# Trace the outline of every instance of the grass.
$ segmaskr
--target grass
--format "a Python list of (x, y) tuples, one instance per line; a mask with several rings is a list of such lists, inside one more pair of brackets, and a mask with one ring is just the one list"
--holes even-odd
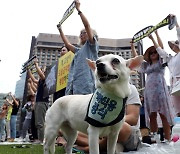
[[(37, 145), (27, 144), (29, 145), (23, 144), (15, 145), (11, 144), (13, 145), (0, 145), (0, 154), (43, 154), (43, 146), (41, 145)], [(60, 146), (56, 146), (56, 150), (55, 154), (65, 154), (65, 153), (64, 149)]]

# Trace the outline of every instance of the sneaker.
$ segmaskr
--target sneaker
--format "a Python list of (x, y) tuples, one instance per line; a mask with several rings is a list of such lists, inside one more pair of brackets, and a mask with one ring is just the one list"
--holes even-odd
[(24, 137), (18, 137), (20, 138), (16, 138), (17, 143), (18, 142), (22, 142), (23, 138)]
[(72, 149), (72, 153), (85, 154), (85, 152), (76, 148), (77, 147), (73, 147)]
[(4, 142), (6, 139), (6, 135), (2, 135), (2, 139), (0, 139)]
[(160, 143), (160, 138), (159, 133), (158, 135), (155, 131), (155, 133), (151, 133), (151, 141), (152, 145), (154, 143)]
[(23, 140), (23, 142), (27, 142), (25, 137)]
[(161, 143), (168, 144), (170, 144), (170, 141), (166, 139), (165, 138), (162, 142), (161, 140)]

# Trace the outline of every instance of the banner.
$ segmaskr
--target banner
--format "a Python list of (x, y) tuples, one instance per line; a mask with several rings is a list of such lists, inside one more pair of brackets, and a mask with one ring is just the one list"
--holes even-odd
[(29, 64), (28, 63), (32, 62), (32, 60), (36, 58), (36, 55), (33, 56), (29, 59), (23, 64), (23, 67), (25, 67)]
[(74, 57), (74, 53), (70, 51), (69, 52), (65, 54), (65, 55), (60, 58), (59, 57), (58, 63), (58, 67), (57, 78), (56, 87), (56, 91), (58, 91), (66, 87), (68, 79), (68, 75), (70, 66), (72, 61)]
[(138, 42), (139, 41), (148, 36), (153, 32), (158, 29), (164, 26), (169, 25), (169, 29), (170, 31), (173, 27), (174, 29), (175, 23), (176, 21), (174, 15), (172, 18), (169, 14), (167, 17), (155, 26), (149, 26), (141, 30), (134, 35), (132, 39), (132, 43)]
[(43, 96), (46, 97), (52, 94), (53, 94), (58, 91), (61, 90), (66, 87), (68, 79), (68, 75), (70, 66), (74, 56), (74, 55), (75, 54), (70, 51), (58, 59), (55, 63), (50, 66), (46, 68), (46, 72), (45, 76), (46, 76), (45, 82), (46, 84)]
[(33, 67), (34, 63), (33, 61), (36, 57), (36, 55), (34, 55), (34, 56), (27, 60), (22, 66), (23, 67), (22, 70), (21, 74), (25, 72), (27, 69), (31, 69)]
[(73, 13), (75, 7), (75, 3), (73, 0), (73, 2), (66, 11), (63, 16), (61, 20), (58, 25), (59, 26), (61, 26), (64, 21)]
[(52, 94), (56, 91), (56, 82), (57, 70), (58, 62), (56, 62), (50, 66), (46, 68), (46, 70), (45, 77), (46, 75), (45, 83), (46, 87), (45, 85), (44, 93), (44, 95), (43, 93), (44, 97), (46, 97)]
[(132, 43), (133, 43), (137, 42), (141, 40), (147, 36), (148, 36), (149, 32), (149, 29), (150, 31), (153, 27), (154, 26), (149, 26), (147, 27), (146, 27), (135, 34), (132, 39)]

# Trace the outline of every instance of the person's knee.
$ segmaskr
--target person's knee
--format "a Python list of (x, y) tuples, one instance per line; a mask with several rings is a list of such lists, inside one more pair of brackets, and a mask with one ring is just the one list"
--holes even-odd
[(120, 131), (118, 138), (118, 142), (123, 142), (127, 141), (130, 135), (131, 135), (132, 129), (131, 131), (131, 126), (129, 124), (125, 123), (124, 123)]
[(131, 130), (130, 137), (129, 135), (128, 139), (121, 143), (122, 144), (124, 148), (124, 152), (132, 151), (137, 150), (140, 145), (141, 141), (140, 140), (140, 133), (138, 129), (132, 128)]

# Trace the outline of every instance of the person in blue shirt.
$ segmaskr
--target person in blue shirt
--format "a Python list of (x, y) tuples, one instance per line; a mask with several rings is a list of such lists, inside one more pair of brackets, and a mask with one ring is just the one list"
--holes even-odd
[(85, 28), (80, 31), (80, 37), (79, 35), (80, 42), (79, 44), (81, 48), (76, 47), (70, 43), (66, 36), (64, 34), (62, 30), (61, 26), (57, 25), (61, 37), (66, 47), (71, 51), (75, 53), (75, 55), (70, 67), (68, 78), (68, 83), (66, 89), (65, 95), (76, 94), (86, 94), (93, 93), (95, 90), (94, 78), (93, 73), (90, 69), (86, 61), (86, 58), (90, 59), (95, 61), (98, 57), (98, 53), (99, 47), (97, 40), (98, 42), (98, 37), (95, 31), (91, 28), (89, 23), (83, 12), (80, 11), (80, 2), (77, 0), (75, 0), (75, 4), (76, 8), (84, 26), (84, 27)]

